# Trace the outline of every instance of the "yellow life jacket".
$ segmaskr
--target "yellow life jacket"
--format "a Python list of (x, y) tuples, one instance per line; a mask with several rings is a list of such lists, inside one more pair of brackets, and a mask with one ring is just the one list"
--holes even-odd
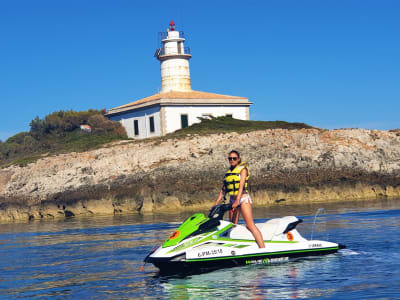
[(248, 193), (248, 188), (249, 170), (247, 164), (243, 162), (237, 166), (232, 170), (230, 169), (225, 173), (224, 182), (225, 193), (229, 194), (230, 195), (237, 195), (239, 190), (240, 180), (240, 173), (242, 169), (247, 168), (247, 175), (243, 189), (243, 193)]

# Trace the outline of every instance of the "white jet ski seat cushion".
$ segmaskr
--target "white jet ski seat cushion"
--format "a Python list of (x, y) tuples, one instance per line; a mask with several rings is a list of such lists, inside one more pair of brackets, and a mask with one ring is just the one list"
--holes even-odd
[[(259, 229), (262, 234), (264, 240), (272, 240), (276, 237), (280, 235), (285, 231), (289, 224), (296, 223), (294, 222), (299, 222), (299, 219), (294, 216), (285, 216), (287, 217), (277, 218), (271, 219), (263, 223), (257, 223), (255, 224)], [(254, 240), (254, 236), (252, 234), (245, 225), (237, 225), (231, 229), (229, 236), (232, 240), (233, 239)]]

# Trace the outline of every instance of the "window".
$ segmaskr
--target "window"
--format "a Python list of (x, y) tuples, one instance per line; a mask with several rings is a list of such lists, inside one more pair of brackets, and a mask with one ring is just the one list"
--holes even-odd
[(152, 115), (149, 119), (150, 131), (151, 133), (155, 132), (154, 119), (154, 118)]
[(234, 116), (231, 114), (226, 114), (226, 117), (232, 118)]
[(184, 114), (182, 114), (181, 117), (181, 127), (182, 129), (188, 127), (188, 115)]
[(139, 127), (138, 120), (134, 120), (134, 134), (135, 136), (139, 135)]

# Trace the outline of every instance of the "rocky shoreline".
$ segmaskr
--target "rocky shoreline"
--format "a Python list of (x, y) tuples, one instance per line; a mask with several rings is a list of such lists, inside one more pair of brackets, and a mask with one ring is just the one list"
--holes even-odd
[(24, 167), (13, 166), (0, 170), (0, 223), (36, 219), (47, 219), (106, 214), (139, 213), (151, 213), (163, 211), (176, 211), (211, 207), (221, 185), (223, 175), (228, 165), (226, 160), (227, 154), (232, 148), (238, 150), (249, 164), (251, 193), (255, 206), (266, 206), (277, 203), (285, 204), (365, 199), (400, 198), (400, 134), (395, 132), (357, 129), (326, 130), (312, 129), (286, 130), (274, 129), (241, 134), (235, 133), (217, 134), (204, 136), (192, 135), (178, 139), (156, 139), (140, 141), (124, 141), (96, 150), (80, 153), (72, 153), (43, 158)]

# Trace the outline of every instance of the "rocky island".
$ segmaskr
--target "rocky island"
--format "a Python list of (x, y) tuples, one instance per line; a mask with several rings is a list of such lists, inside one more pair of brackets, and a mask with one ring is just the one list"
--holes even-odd
[(256, 207), (280, 203), (316, 202), (400, 197), (400, 132), (356, 129), (327, 130), (315, 129), (271, 129), (242, 133), (222, 133), (206, 135), (191, 134), (181, 138), (157, 139), (137, 141), (121, 141), (112, 143), (100, 149), (85, 152), (62, 154), (42, 158), (25, 166), (10, 166), (0, 170), (0, 222), (21, 220), (62, 218), (83, 215), (134, 213), (148, 213), (210, 207), (215, 199), (221, 185), (223, 176), (228, 166), (226, 159), (228, 151), (237, 149), (250, 167), (250, 190)]

